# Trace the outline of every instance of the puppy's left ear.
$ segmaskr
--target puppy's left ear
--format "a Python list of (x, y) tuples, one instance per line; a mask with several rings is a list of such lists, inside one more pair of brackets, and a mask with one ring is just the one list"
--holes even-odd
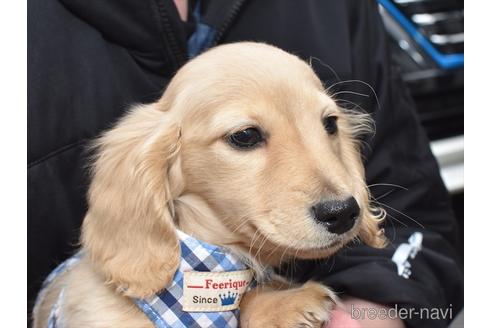
[(180, 250), (174, 220), (173, 200), (178, 196), (182, 189), (179, 165), (180, 133), (179, 126), (172, 124), (171, 113), (157, 109), (157, 104), (136, 107), (113, 128), (103, 135), (96, 143), (97, 154), (92, 170), (93, 175), (88, 197), (89, 208), (83, 224), (82, 235), (82, 246), (88, 254), (96, 270), (100, 271), (108, 283), (115, 286), (126, 295), (139, 298), (148, 296), (163, 288), (171, 281), (180, 262)]

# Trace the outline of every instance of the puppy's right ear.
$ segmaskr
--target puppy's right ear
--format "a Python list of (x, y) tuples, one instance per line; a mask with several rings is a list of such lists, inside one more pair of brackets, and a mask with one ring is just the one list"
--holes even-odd
[(92, 180), (88, 196), (89, 208), (83, 224), (82, 233), (82, 244), (96, 269), (101, 271), (107, 282), (113, 284), (126, 295), (141, 298), (152, 294), (163, 288), (171, 281), (180, 261), (180, 251), (173, 218), (173, 200), (180, 194), (181, 182), (179, 167), (180, 128), (171, 121), (169, 112), (158, 110), (157, 103), (135, 108), (114, 127), (96, 141), (97, 154), (92, 169)]

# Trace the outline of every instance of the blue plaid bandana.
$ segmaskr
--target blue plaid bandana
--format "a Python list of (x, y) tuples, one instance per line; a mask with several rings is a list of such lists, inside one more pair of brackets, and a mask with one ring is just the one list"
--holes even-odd
[[(82, 252), (78, 252), (77, 254), (66, 260), (55, 268), (48, 276), (45, 280), (42, 285), (41, 290), (36, 298), (35, 305), (38, 305), (40, 301), (44, 298), (46, 292), (46, 288), (60, 275), (65, 272), (69, 270), (77, 263), (78, 263), (82, 255)], [(64, 326), (60, 322), (60, 308), (63, 301), (64, 295), (64, 288), (62, 288), (57, 298), (50, 311), (47, 324), (47, 328), (60, 328)]]
[(135, 299), (135, 302), (154, 324), (157, 328), (206, 327), (238, 327), (239, 313), (238, 305), (242, 296), (249, 286), (252, 278), (252, 274), (248, 267), (235, 255), (226, 249), (200, 241), (178, 230), (181, 250), (181, 262), (172, 282), (169, 286), (154, 296), (144, 299)]
[[(135, 304), (144, 312), (157, 328), (196, 328), (201, 327), (234, 328), (239, 326), (239, 303), (244, 293), (252, 287), (252, 271), (243, 263), (239, 257), (223, 247), (212, 245), (196, 239), (178, 230), (181, 253), (181, 262), (170, 285), (151, 297), (143, 299), (134, 299)], [(45, 288), (58, 276), (69, 269), (80, 260), (81, 252), (59, 265), (47, 278), (39, 295), (38, 300), (42, 297)], [(62, 328), (61, 321), (60, 306), (63, 301), (63, 288), (50, 313), (48, 328)]]

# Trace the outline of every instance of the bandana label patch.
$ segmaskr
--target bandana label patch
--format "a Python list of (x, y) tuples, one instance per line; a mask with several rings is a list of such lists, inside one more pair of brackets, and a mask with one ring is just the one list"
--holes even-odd
[(246, 291), (252, 279), (252, 274), (251, 270), (243, 270), (239, 271), (219, 272), (204, 272), (192, 271), (184, 272), (183, 291), (183, 311), (190, 312), (213, 312), (228, 311), (237, 309), (243, 295)]

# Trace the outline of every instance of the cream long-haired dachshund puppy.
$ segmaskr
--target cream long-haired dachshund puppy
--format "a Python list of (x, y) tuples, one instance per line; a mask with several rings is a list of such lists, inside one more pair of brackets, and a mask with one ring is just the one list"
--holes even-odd
[(240, 327), (318, 327), (328, 320), (336, 298), (329, 288), (314, 282), (294, 286), (271, 273), (269, 279), (262, 279), (264, 272), (292, 258), (312, 259), (329, 257), (356, 236), (369, 245), (380, 248), (386, 241), (378, 226), (383, 216), (370, 205), (356, 136), (370, 124), (367, 115), (340, 109), (326, 92), (311, 67), (295, 56), (269, 45), (254, 43), (237, 43), (217, 47), (197, 57), (180, 69), (158, 103), (135, 107), (114, 127), (97, 140), (97, 150), (88, 198), (89, 208), (83, 224), (80, 259), (73, 267), (57, 277), (40, 296), (34, 311), (34, 327), (45, 327), (62, 290), (63, 300), (56, 310), (62, 314), (64, 327), (154, 327), (152, 323), (133, 300), (152, 296), (171, 283), (181, 260), (179, 233), (184, 233), (206, 243), (226, 248), (244, 260), (255, 272), (260, 285), (247, 290), (240, 303)]

